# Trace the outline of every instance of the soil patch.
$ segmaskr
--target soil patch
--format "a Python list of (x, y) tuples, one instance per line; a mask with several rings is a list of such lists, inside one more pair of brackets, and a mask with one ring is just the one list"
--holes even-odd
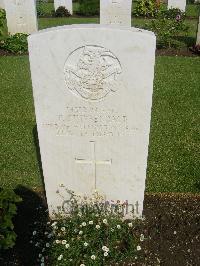
[[(144, 214), (146, 218), (146, 224), (140, 233), (142, 233), (149, 238), (144, 242), (145, 260), (134, 264), (128, 263), (122, 263), (117, 265), (135, 265), (154, 266), (158, 265), (169, 266), (196, 266), (200, 265), (200, 194), (195, 195), (193, 194), (160, 193), (156, 194), (147, 194), (145, 195), (144, 208)], [(17, 191), (23, 199), (23, 201), (19, 206), (18, 214), (15, 220), (15, 226), (18, 237), (16, 245), (14, 248), (0, 255), (0, 265), (5, 266), (11, 265), (30, 266), (35, 266), (39, 264), (36, 261), (36, 255), (34, 250), (30, 243), (30, 230), (33, 226), (34, 222), (39, 220), (41, 218), (36, 216), (37, 208), (40, 207), (46, 209), (45, 200), (45, 195), (42, 193), (35, 193), (24, 188), (22, 188)], [(46, 222), (47, 216), (43, 215), (43, 222)]]
[(193, 50), (185, 49), (179, 49), (181, 50), (173, 49), (156, 49), (156, 55), (163, 56), (181, 56), (192, 57), (199, 56), (192, 51)]
[[(195, 52), (191, 49), (183, 49), (179, 50), (173, 49), (156, 49), (156, 55), (161, 56), (181, 56), (192, 57), (199, 56), (199, 54), (193, 53)], [(17, 56), (28, 55), (28, 53), (19, 54), (15, 54), (5, 50), (1, 49), (0, 50), (0, 56)]]
[(28, 53), (19, 54), (13, 53), (10, 52), (0, 48), (0, 56), (17, 56), (24, 55), (28, 55)]

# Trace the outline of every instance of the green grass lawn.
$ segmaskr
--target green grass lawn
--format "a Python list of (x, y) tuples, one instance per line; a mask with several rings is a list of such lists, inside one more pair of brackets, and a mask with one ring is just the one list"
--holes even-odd
[[(186, 16), (193, 17), (197, 17), (199, 16), (200, 6), (200, 5), (196, 4), (187, 4), (186, 9)], [(54, 6), (53, 3), (43, 3), (39, 5), (41, 6), (41, 7), (47, 15), (51, 15), (52, 11), (54, 10)], [(78, 11), (79, 5), (78, 3), (73, 3), (73, 12), (76, 13)], [(132, 6), (132, 10), (133, 12), (135, 11), (136, 1), (134, 1)], [(167, 6), (165, 3), (164, 6), (167, 10)]]
[[(39, 18), (38, 22), (39, 26), (39, 30), (44, 29), (51, 27), (74, 24), (90, 24), (99, 23), (99, 18), (91, 17), (93, 18), (77, 17), (71, 17), (67, 18)], [(189, 27), (188, 36), (183, 38), (183, 43), (184, 47), (191, 46), (196, 42), (196, 35), (198, 23), (198, 19), (194, 19), (190, 20), (186, 20), (186, 23)], [(137, 18), (133, 18), (132, 21), (132, 26), (143, 28), (147, 25), (150, 24), (151, 19)], [(7, 35), (7, 31), (6, 22), (5, 20), (4, 27), (4, 36)], [(4, 37), (0, 37), (0, 38), (0, 39)]]
[[(99, 23), (99, 18), (94, 18), (96, 17), (91, 18), (77, 17), (70, 17), (68, 18), (40, 18), (39, 21), (39, 29), (43, 29), (51, 27), (59, 26), (64, 25), (76, 24)], [(194, 20), (186, 20), (186, 23), (189, 27), (188, 36), (183, 38), (183, 45), (187, 47), (188, 46), (192, 46), (196, 41), (196, 35), (198, 23), (198, 20), (192, 19)], [(132, 21), (132, 26), (143, 28), (150, 23), (151, 20), (142, 18), (133, 18)]]
[[(200, 102), (200, 92), (199, 88), (200, 80), (200, 58), (170, 57), (157, 57), (156, 63), (155, 76), (150, 143), (148, 164), (147, 185), (147, 191), (152, 192), (172, 191), (173, 192), (200, 192), (200, 158), (199, 154), (200, 138), (199, 130), (200, 114), (199, 110)], [(7, 187), (15, 187), (19, 184), (33, 188), (40, 188), (42, 184), (39, 164), (37, 156), (38, 148), (36, 148), (35, 129), (36, 124), (35, 119), (28, 59), (28, 56), (8, 57), (0, 57), (0, 82), (1, 94), (0, 117), (1, 140), (0, 177), (0, 185)]]
[[(77, 17), (59, 18), (49, 17), (47, 18), (43, 17), (38, 18), (39, 30), (47, 28), (65, 25), (76, 24), (99, 23), (99, 18), (97, 17)], [(189, 27), (188, 33), (187, 37), (184, 36), (180, 37), (180, 41), (182, 42), (182, 46), (185, 47), (192, 46), (196, 41), (196, 35), (198, 23), (198, 19), (186, 19), (186, 23)], [(151, 19), (139, 18), (133, 16), (132, 21), (132, 26), (143, 28), (144, 28), (151, 23)], [(45, 9), (47, 13), (51, 14), (51, 12), (53, 8), (53, 3), (45, 3), (47, 4), (43, 4), (47, 10)], [(0, 37), (0, 39), (7, 35), (7, 31), (6, 22), (5, 20), (4, 27), (4, 33), (2, 37)], [(188, 5), (188, 9), (191, 6), (191, 9), (195, 11), (198, 6), (198, 5)], [(75, 4), (76, 8), (77, 10), (77, 4), (76, 6)]]

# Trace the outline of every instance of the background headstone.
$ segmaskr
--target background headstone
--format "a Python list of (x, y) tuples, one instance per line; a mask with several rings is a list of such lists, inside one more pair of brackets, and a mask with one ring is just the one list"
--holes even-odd
[(131, 26), (131, 18), (132, 4), (132, 0), (100, 0), (100, 24), (108, 25), (115, 24), (123, 26)]
[(70, 13), (71, 15), (73, 12), (72, 0), (54, 0), (54, 5), (55, 11), (56, 11), (58, 7), (62, 6), (66, 7), (66, 8)]
[(199, 15), (199, 20), (197, 34), (196, 45), (200, 45), (200, 17)]
[(130, 212), (134, 206), (134, 213), (137, 215), (142, 213), (146, 173), (152, 100), (156, 39), (154, 33), (134, 28), (127, 29), (98, 25), (74, 25), (50, 29), (29, 36), (29, 52), (37, 125), (46, 191), (50, 215), (57, 206), (62, 206), (63, 199), (56, 193), (61, 183), (77, 193), (89, 194), (96, 189), (109, 200), (120, 200), (128, 202)]
[(37, 31), (37, 21), (36, 4), (35, 0), (6, 0), (5, 3), (6, 14), (8, 31), (10, 34), (21, 33), (25, 33), (29, 34)]
[(168, 9), (173, 8), (178, 8), (182, 11), (185, 12), (186, 6), (186, 0), (168, 0)]
[(0, 8), (4, 9), (5, 8), (4, 1), (5, 0), (0, 0)]

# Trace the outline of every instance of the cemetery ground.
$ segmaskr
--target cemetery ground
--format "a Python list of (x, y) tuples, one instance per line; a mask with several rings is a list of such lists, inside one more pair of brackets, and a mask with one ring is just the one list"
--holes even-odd
[[(198, 23), (198, 16), (191, 17), (193, 18), (186, 17), (185, 22), (186, 26), (188, 26), (188, 31), (186, 35), (184, 32), (184, 35), (180, 35), (176, 38), (180, 43), (180, 47), (176, 48), (171, 48), (165, 49), (161, 48), (157, 49), (157, 54), (160, 55), (178, 55), (193, 56), (193, 54), (189, 49), (190, 46), (191, 48), (194, 44), (196, 39), (196, 34)], [(99, 18), (97, 17), (83, 17), (71, 16), (73, 17), (64, 18), (60, 17), (56, 18), (53, 17), (49, 18), (43, 17), (38, 20), (40, 30), (52, 27), (67, 25), (76, 24), (91, 24), (91, 23), (95, 24), (99, 24)], [(137, 17), (133, 19), (132, 20), (132, 26), (136, 27), (145, 28), (149, 28), (149, 27), (151, 23), (152, 19), (139, 17), (137, 19)], [(0, 48), (0, 55), (8, 55), (13, 53), (9, 52)], [(4, 25), (4, 32), (3, 36), (7, 35), (7, 31), (6, 22)], [(1, 39), (3, 37), (0, 37), (0, 41)], [(195, 12), (194, 15), (196, 14)]]
[[(148, 164), (147, 185), (144, 210), (148, 223), (144, 226), (143, 231), (148, 238), (142, 247), (146, 252), (144, 265), (200, 265), (199, 256), (200, 252), (199, 243), (200, 220), (199, 195), (200, 188), (199, 177), (200, 173), (199, 164), (199, 134), (198, 130), (199, 112), (199, 89), (200, 73), (198, 57), (174, 57), (157, 56), (156, 65), (150, 143)], [(0, 60), (1, 114), (1, 146), (2, 150), (1, 159), (1, 186), (15, 188), (17, 193), (24, 199), (19, 206), (18, 214), (15, 221), (16, 231), (18, 236), (15, 248), (2, 255), (1, 262), (5, 265), (36, 265), (36, 253), (29, 242), (34, 222), (47, 220), (46, 213), (38, 216), (37, 209), (40, 205), (45, 210), (44, 190), (41, 179), (42, 173), (33, 104), (28, 56), (1, 56)], [(139, 261), (136, 265), (143, 265)]]
[[(173, 56), (157, 56), (156, 60), (151, 129), (144, 209), (145, 220), (143, 227), (138, 229), (147, 239), (141, 244), (144, 257), (143, 261), (139, 261), (132, 265), (170, 265), (174, 266), (185, 265), (200, 265), (200, 178), (200, 164), (199, 147), (200, 139), (199, 128), (200, 114), (199, 110), (200, 102), (200, 58), (189, 53), (187, 48), (195, 42), (195, 35), (197, 24), (197, 14), (192, 5), (187, 7), (188, 17), (186, 22), (189, 26), (189, 35), (184, 39), (185, 47), (180, 52), (176, 50), (161, 50), (160, 54), (171, 55), (189, 55), (193, 57)], [(46, 205), (38, 140), (34, 110), (28, 55), (14, 56), (10, 53), (9, 56), (0, 56), (0, 77), (1, 99), (0, 112), (1, 126), (1, 135), (0, 186), (10, 188), (14, 188), (17, 194), (21, 196), (23, 200), (18, 206), (18, 213), (14, 222), (16, 232), (18, 236), (15, 247), (0, 255), (0, 265), (39, 265), (37, 261), (38, 251), (30, 242), (35, 222), (46, 223), (48, 219), (46, 209)], [(72, 17), (68, 18), (39, 18), (39, 29), (66, 24), (98, 23), (99, 19), (95, 17), (89, 18)], [(133, 18), (133, 25), (139, 27), (151, 21), (143, 18)], [(120, 265), (131, 265), (123, 261)], [(49, 8), (53, 8), (50, 3)]]

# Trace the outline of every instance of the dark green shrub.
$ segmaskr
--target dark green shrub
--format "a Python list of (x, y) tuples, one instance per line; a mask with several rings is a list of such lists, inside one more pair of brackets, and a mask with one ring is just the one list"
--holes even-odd
[(0, 48), (10, 52), (13, 53), (20, 54), (27, 53), (28, 51), (27, 34), (19, 33), (12, 35), (0, 41)]
[(79, 8), (77, 12), (79, 15), (86, 16), (92, 16), (99, 15), (100, 11), (100, 1), (98, 0), (80, 0), (78, 1), (79, 3)]
[(17, 211), (16, 203), (20, 202), (21, 198), (15, 194), (13, 190), (8, 190), (0, 188), (0, 250), (3, 249), (7, 249), (13, 247), (15, 243), (16, 237), (16, 235), (14, 231), (13, 232), (14, 226), (12, 220)]
[(67, 17), (71, 16), (70, 12), (63, 6), (59, 6), (61, 7), (58, 7), (56, 11), (53, 11), (53, 16), (58, 17)]
[(6, 14), (4, 9), (0, 9), (0, 36), (2, 36), (3, 35), (4, 21), (6, 17)]
[(39, 1), (37, 4), (37, 16), (40, 17), (48, 16), (49, 15), (47, 10), (46, 9), (46, 4), (43, 2)]
[(137, 2), (134, 13), (135, 16), (153, 17), (155, 17), (157, 14), (160, 7), (159, 3), (158, 5), (156, 1), (157, 0), (141, 0)]
[(185, 16), (179, 9), (171, 9), (171, 10), (159, 12), (157, 19), (153, 19), (148, 27), (148, 29), (149, 29), (155, 33), (157, 37), (157, 46), (161, 48), (172, 48), (170, 47), (178, 48), (184, 45), (178, 39), (179, 36), (185, 36), (187, 35), (188, 27), (184, 22)]
[(195, 4), (195, 0), (186, 0), (186, 4), (188, 5), (189, 4)]
[(167, 10), (162, 10), (160, 15), (164, 18), (168, 19), (172, 19), (181, 20), (185, 19), (185, 13), (180, 10), (181, 9), (176, 8), (172, 8)]

